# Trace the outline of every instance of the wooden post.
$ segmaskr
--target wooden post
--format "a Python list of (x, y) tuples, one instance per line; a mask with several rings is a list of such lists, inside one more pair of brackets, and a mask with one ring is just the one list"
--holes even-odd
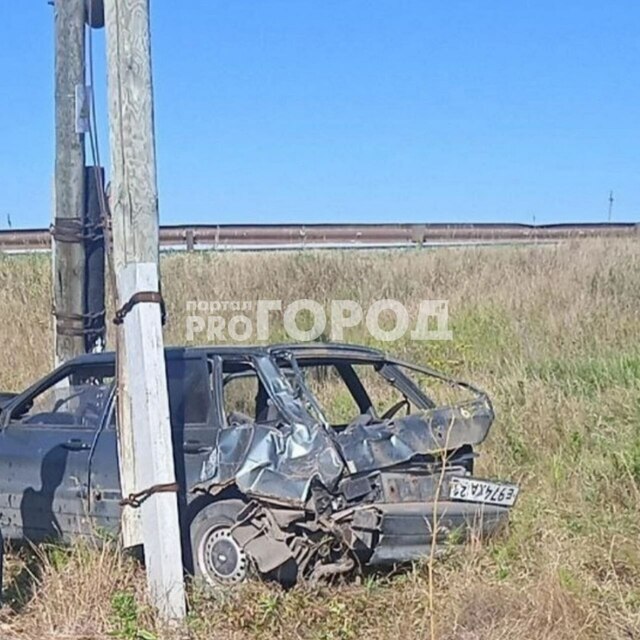
[[(119, 425), (126, 429), (132, 426), (137, 491), (175, 483), (175, 478), (159, 297), (159, 237), (149, 24), (149, 0), (105, 0), (111, 159), (112, 168), (110, 201), (118, 298), (128, 311), (123, 314), (124, 353), (118, 352), (128, 375), (118, 382), (130, 399), (130, 425)], [(167, 620), (180, 620), (186, 615), (177, 495), (173, 492), (158, 492), (151, 495), (141, 505), (142, 527), (148, 584), (151, 597), (162, 617)]]
[(56, 365), (84, 352), (83, 318), (84, 308), (84, 256), (83, 237), (84, 189), (84, 146), (83, 133), (76, 133), (76, 89), (84, 87), (84, 0), (56, 0), (54, 12), (55, 51), (55, 162), (54, 207), (52, 251), (55, 354)]

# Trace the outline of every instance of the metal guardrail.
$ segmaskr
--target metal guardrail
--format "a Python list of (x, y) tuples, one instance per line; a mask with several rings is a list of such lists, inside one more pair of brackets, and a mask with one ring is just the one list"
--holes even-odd
[[(319, 224), (299, 225), (277, 224), (253, 225), (193, 225), (163, 226), (160, 230), (160, 244), (163, 249), (189, 250), (204, 249), (250, 249), (324, 247), (434, 246), (438, 245), (528, 243), (599, 237), (640, 237), (640, 223), (590, 223), (539, 225), (488, 223), (467, 224), (463, 223), (434, 223), (418, 224), (390, 223), (386, 224)], [(51, 233), (46, 229), (0, 230), (0, 252), (24, 252), (50, 250), (51, 245)]]

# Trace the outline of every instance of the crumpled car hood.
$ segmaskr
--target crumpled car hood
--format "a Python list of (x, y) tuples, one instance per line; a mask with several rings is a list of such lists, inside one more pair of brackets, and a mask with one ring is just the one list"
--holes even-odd
[(462, 404), (427, 410), (394, 420), (373, 423), (359, 418), (340, 433), (334, 433), (321, 424), (292, 424), (276, 427), (254, 423), (233, 426), (218, 431), (217, 445), (203, 466), (201, 486), (209, 489), (234, 482), (243, 493), (302, 507), (308, 499), (312, 483), (318, 482), (331, 492), (344, 475), (373, 471), (409, 461), (414, 457), (481, 443), (489, 431), (494, 415), (490, 402), (485, 395)]

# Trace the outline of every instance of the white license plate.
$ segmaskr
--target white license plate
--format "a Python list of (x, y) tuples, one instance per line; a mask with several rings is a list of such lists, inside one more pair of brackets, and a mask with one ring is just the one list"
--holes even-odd
[(479, 480), (473, 478), (457, 477), (452, 477), (449, 482), (449, 498), (454, 500), (490, 504), (504, 506), (510, 506), (514, 505), (520, 489), (516, 485)]

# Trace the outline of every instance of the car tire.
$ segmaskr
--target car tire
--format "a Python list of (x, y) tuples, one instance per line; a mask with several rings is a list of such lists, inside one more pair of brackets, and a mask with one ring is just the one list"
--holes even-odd
[(237, 515), (246, 505), (242, 500), (229, 499), (210, 503), (202, 508), (193, 519), (190, 526), (191, 549), (193, 562), (193, 571), (196, 578), (200, 578), (211, 587), (216, 588), (233, 586), (247, 580), (251, 572), (251, 560), (244, 550), (231, 536), (231, 528), (235, 524)]

